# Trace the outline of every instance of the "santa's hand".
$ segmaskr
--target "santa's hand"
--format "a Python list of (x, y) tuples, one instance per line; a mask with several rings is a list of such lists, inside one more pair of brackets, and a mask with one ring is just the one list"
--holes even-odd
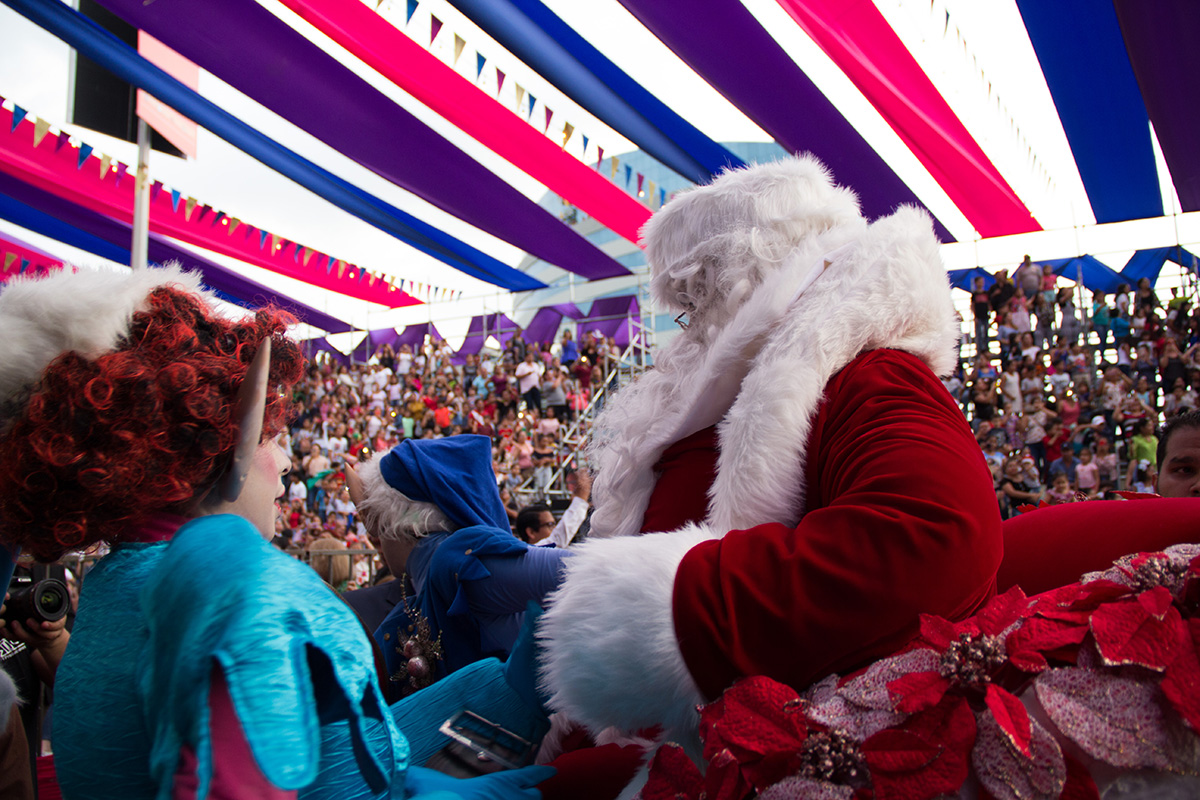
[(535, 787), (556, 774), (555, 768), (543, 766), (531, 766), (520, 769), (500, 772), (469, 779), (458, 779), (430, 769), (415, 767), (407, 769), (406, 786), (408, 797), (414, 800), (448, 800), (455, 798), (466, 800), (540, 800), (541, 792)]

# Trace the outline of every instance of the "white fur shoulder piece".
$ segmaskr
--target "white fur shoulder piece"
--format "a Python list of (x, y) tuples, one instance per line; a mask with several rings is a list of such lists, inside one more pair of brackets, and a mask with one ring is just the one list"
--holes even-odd
[(200, 292), (199, 274), (183, 272), (177, 265), (124, 273), (114, 272), (60, 270), (45, 278), (14, 278), (0, 293), (0, 340), (7, 344), (0, 352), (0, 407), (18, 399), (22, 393), (35, 384), (48, 364), (63, 352), (76, 351), (92, 357), (111, 351), (127, 330), (132, 314), (141, 308), (147, 295), (159, 285), (174, 284), (187, 291)]
[(559, 589), (548, 598), (548, 610), (539, 622), (538, 635), (544, 644), (540, 675), (542, 686), (550, 695), (550, 707), (596, 732), (612, 726), (627, 733), (661, 724), (667, 731), (693, 731), (698, 723), (696, 709), (704, 700), (685, 664), (676, 639), (672, 611), (672, 597), (675, 574), (681, 559), (693, 546), (718, 536), (707, 527), (690, 525), (677, 532), (589, 541), (573, 549), (574, 556), (566, 561), (566, 576)]
[(0, 665), (0, 733), (7, 728), (10, 714), (15, 711), (17, 705), (20, 701), (15, 683), (5, 670)]

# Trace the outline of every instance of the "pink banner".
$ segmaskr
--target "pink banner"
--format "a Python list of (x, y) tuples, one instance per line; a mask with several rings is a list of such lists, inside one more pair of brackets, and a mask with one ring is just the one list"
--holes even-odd
[(0, 281), (5, 281), (19, 274), (40, 275), (63, 267), (63, 261), (50, 254), (6, 236), (0, 236)]
[(984, 238), (1041, 230), (1041, 226), (997, 170), (937, 90), (871, 0), (777, 0), (794, 19), (854, 83), (924, 165), (954, 203)]
[(446, 119), (574, 205), (631, 242), (637, 242), (640, 229), (650, 216), (650, 210), (535, 130), (508, 109), (382, 19), (362, 3), (339, 0), (281, 0), (287, 6), (359, 58)]
[[(156, 184), (150, 192), (150, 231), (166, 235), (328, 290), (392, 308), (418, 304), (422, 302), (354, 265), (282, 238)], [(93, 154), (81, 159), (81, 150), (73, 146), (57, 146), (57, 140), (45, 136), (37, 147), (33, 145), (34, 123), (27, 119), (13, 128), (12, 113), (0, 107), (0, 170), (36, 187), (123, 222), (132, 223), (134, 180), (119, 180), (115, 165), (104, 170), (102, 159)]]

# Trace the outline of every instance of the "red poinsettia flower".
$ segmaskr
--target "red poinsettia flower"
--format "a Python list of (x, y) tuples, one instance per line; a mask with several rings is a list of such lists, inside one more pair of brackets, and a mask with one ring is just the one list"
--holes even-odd
[(1013, 625), (1031, 613), (1031, 605), (1019, 587), (1015, 587), (996, 597), (971, 618), (955, 623), (937, 617), (922, 615), (920, 625), (921, 639), (940, 653), (937, 671), (913, 672), (888, 684), (888, 690), (896, 700), (896, 706), (900, 711), (915, 712), (936, 707), (949, 692), (981, 701), (992, 713), (1001, 728), (1024, 755), (1030, 755), (1031, 730), (1028, 715), (1023, 705), (1005, 689), (994, 683), (993, 679), (1007, 663), (1004, 637)]

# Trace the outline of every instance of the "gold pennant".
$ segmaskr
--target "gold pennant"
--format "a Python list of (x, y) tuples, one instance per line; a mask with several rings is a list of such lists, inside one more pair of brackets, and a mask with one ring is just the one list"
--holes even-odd
[(654, 197), (656, 193), (655, 188), (655, 183), (651, 180), (647, 180), (647, 193), (648, 191), (647, 205), (653, 207)]
[(311, 248), (306, 247), (303, 249), (303, 253), (302, 260), (303, 266), (307, 266), (314, 252)]
[(198, 203), (197, 199), (193, 197), (187, 197), (185, 205), (185, 220), (190, 221), (190, 217)]
[(619, 161), (618, 157), (614, 155), (611, 160), (611, 179), (615, 180), (618, 171)]
[(39, 117), (37, 117), (34, 131), (33, 142), (34, 147), (37, 147), (50, 130), (50, 122)]
[(372, 272), (368, 274), (368, 287), (373, 286), (378, 277)]
[(465, 46), (465, 40), (460, 35), (456, 34), (454, 36), (454, 50), (453, 65), (457, 66), (457, 62), (460, 58)]
[(4, 259), (4, 270), (7, 271), (16, 259), (18, 254), (11, 252), (6, 252)]
[(280, 237), (276, 234), (270, 234), (271, 250), (271, 254), (274, 255), (280, 248), (279, 241), (280, 243)]
[(347, 265), (345, 261), (339, 260), (337, 262), (337, 273), (339, 279), (343, 277), (345, 273)]
[(525, 94), (525, 89), (519, 84), (515, 84), (516, 100), (516, 107), (519, 112), (520, 108)]
[(112, 163), (112, 156), (104, 154), (101, 159), (99, 174), (100, 179), (103, 180), (108, 173)]
[(233, 233), (242, 222), (237, 218), (229, 218), (228, 233), (230, 235), (234, 234)]
[(564, 124), (563, 139), (563, 147), (565, 147), (568, 142), (573, 134), (574, 130), (574, 126), (568, 122)]

